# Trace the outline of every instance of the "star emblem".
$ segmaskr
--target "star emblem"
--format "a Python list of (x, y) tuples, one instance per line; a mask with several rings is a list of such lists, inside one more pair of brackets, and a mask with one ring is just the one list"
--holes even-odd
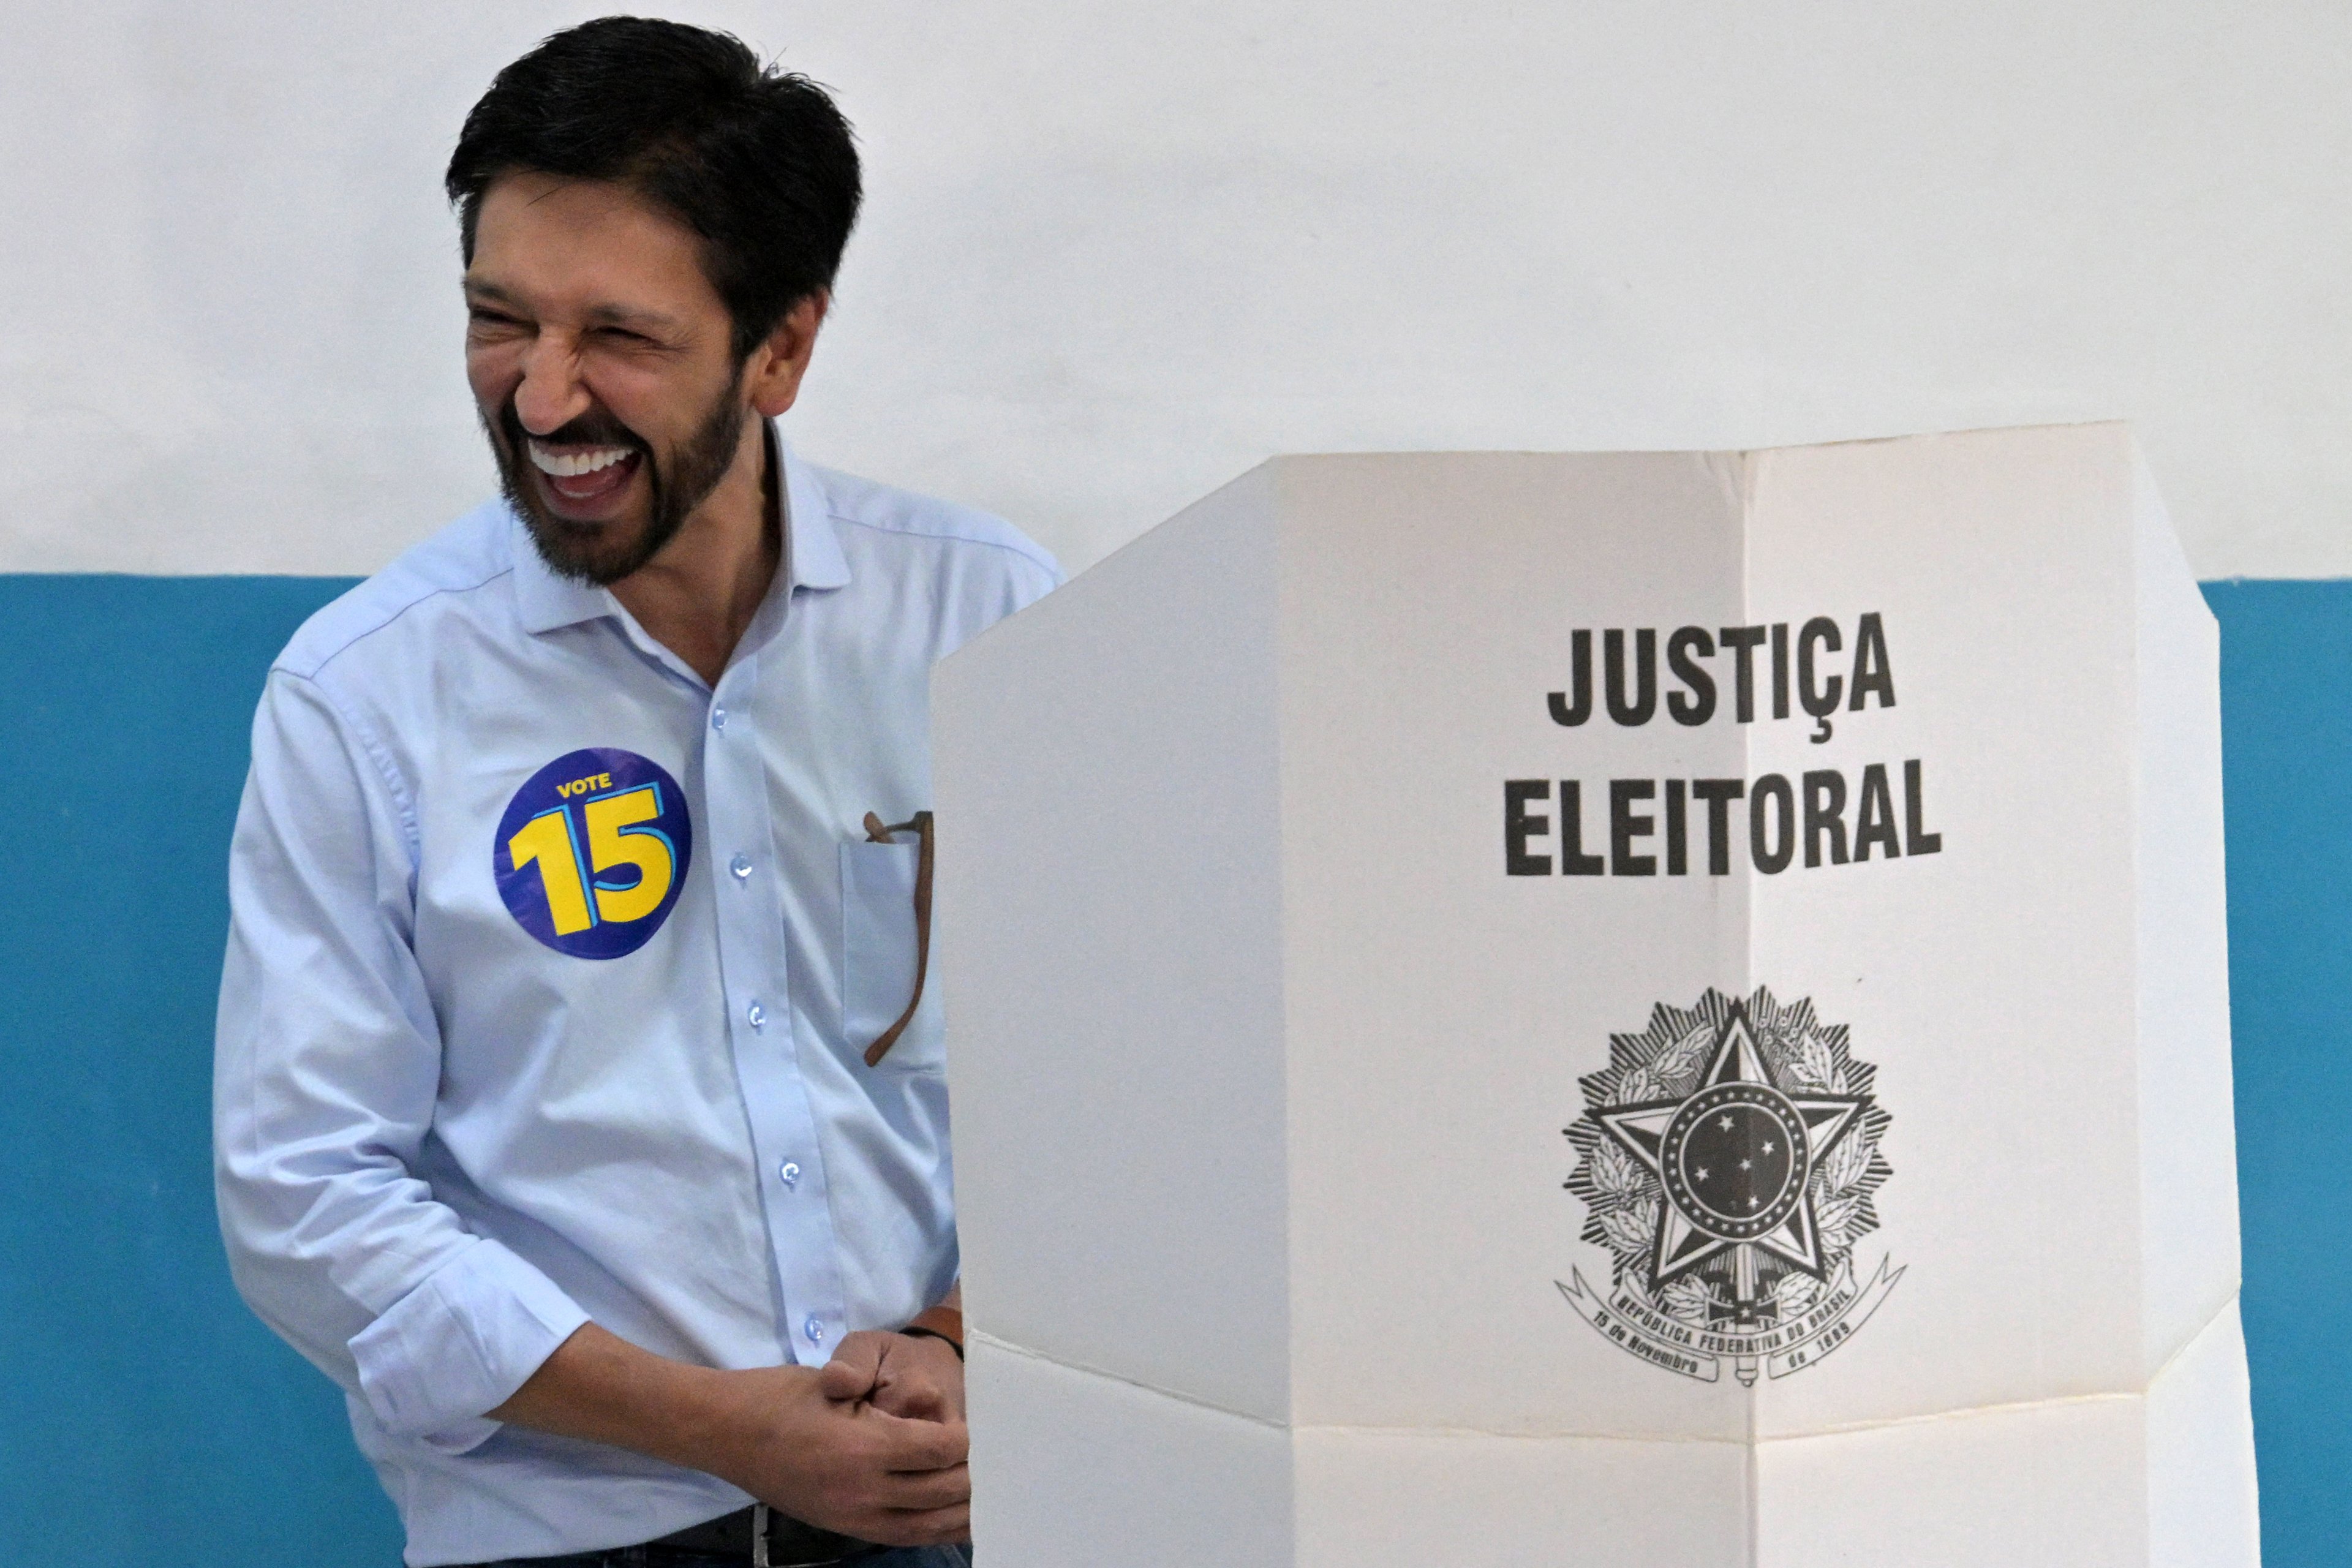
[(1809, 1183), (1812, 1172), (1852, 1130), (1867, 1101), (1860, 1096), (1784, 1092), (1773, 1080), (1742, 1005), (1733, 1004), (1719, 1028), (1714, 1051), (1694, 1090), (1685, 1098), (1595, 1109), (1593, 1116), (1610, 1139), (1658, 1177), (1668, 1201), (1662, 1205), (1648, 1273), (1652, 1291), (1730, 1251), (1742, 1283), (1753, 1278), (1756, 1250), (1819, 1279), (1826, 1277)]

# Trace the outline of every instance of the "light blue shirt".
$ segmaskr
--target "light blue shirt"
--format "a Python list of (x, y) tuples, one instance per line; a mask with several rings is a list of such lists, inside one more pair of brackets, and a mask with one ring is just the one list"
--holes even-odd
[(958, 1277), (941, 1032), (934, 996), (876, 1068), (862, 1051), (904, 1008), (915, 976), (914, 843), (866, 843), (865, 814), (898, 824), (929, 805), (928, 681), (934, 661), (1059, 582), (1052, 558), (997, 519), (802, 464), (782, 446), (786, 562), (715, 689), (644, 632), (610, 593), (552, 574), (503, 502), (473, 512), (312, 617), (274, 664), (259, 710), (231, 865), (232, 922), (218, 1020), (215, 1120), (219, 1209), (235, 1279), (256, 1311), (344, 1387), (355, 1434), (404, 1516), (414, 1565), (552, 1554), (645, 1541), (743, 1505), (745, 1495), (711, 1477), (486, 1418), (585, 1321), (661, 1354), (721, 1368), (824, 1363), (848, 1331), (900, 1325), (944, 1295)]

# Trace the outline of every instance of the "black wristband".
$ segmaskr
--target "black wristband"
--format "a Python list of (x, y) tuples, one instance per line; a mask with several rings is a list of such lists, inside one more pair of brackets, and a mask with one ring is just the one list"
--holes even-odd
[(965, 1361), (964, 1348), (950, 1337), (935, 1330), (918, 1326), (908, 1326), (897, 1331), (901, 1336), (931, 1338), (948, 1345), (961, 1362)]

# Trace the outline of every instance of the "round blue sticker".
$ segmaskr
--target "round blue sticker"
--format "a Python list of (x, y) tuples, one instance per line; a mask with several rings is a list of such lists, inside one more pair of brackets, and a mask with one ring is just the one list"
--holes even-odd
[(516, 793), (502, 816), (494, 848), (494, 871), (500, 896), (520, 924), (541, 942), (568, 955), (596, 960), (621, 957), (642, 947), (664, 923), (678, 898), (691, 858), (691, 830), (683, 792), (662, 767), (637, 753), (614, 748), (588, 748), (569, 752), (539, 770)]

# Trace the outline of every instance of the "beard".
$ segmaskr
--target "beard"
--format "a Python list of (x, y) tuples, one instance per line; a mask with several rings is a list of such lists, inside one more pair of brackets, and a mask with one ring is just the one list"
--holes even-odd
[(686, 440), (668, 453), (661, 453), (601, 408), (593, 408), (541, 439), (550, 444), (616, 447), (639, 452), (651, 495), (642, 526), (629, 532), (625, 520), (585, 524), (562, 518), (545, 508), (529, 466), (528, 437), (510, 396), (500, 408), (495, 420), (482, 416), (507, 500), (524, 521), (541, 557), (556, 574), (591, 585), (607, 587), (641, 569), (669, 542), (722, 479), (737, 455), (748, 410), (738, 399), (740, 376), (714, 399)]

